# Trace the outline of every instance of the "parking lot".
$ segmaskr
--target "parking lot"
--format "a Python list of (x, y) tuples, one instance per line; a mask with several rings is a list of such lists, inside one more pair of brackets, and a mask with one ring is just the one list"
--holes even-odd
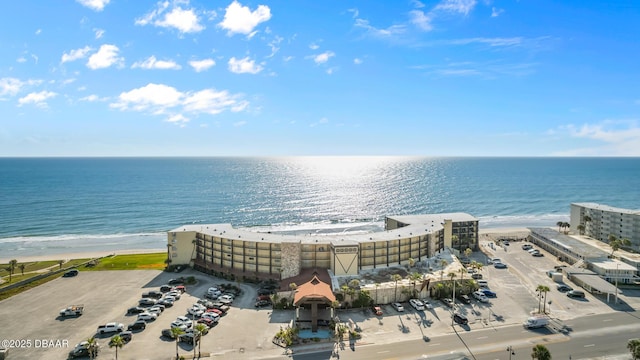
[[(133, 340), (118, 351), (119, 359), (169, 359), (175, 356), (175, 342), (161, 337), (161, 331), (170, 327), (170, 323), (181, 315), (204, 295), (209, 287), (228, 282), (191, 270), (178, 274), (150, 271), (81, 272), (77, 277), (60, 278), (0, 302), (0, 340), (23, 340), (21, 347), (10, 348), (8, 359), (64, 359), (76, 344), (94, 335), (98, 325), (110, 322), (120, 322), (127, 326), (135, 321), (136, 315), (126, 315), (127, 309), (137, 305), (142, 293), (151, 290), (157, 290), (172, 277), (194, 275), (198, 281), (196, 285), (188, 286), (186, 293), (154, 321), (148, 323), (145, 330), (134, 333)], [(362, 338), (354, 345), (379, 344), (437, 336), (455, 331), (469, 331), (506, 325), (521, 324), (538, 306), (536, 288), (540, 283), (549, 287), (546, 306), (552, 318), (561, 323), (582, 315), (611, 312), (612, 306), (588, 293), (585, 299), (572, 299), (556, 289), (557, 284), (545, 273), (560, 262), (543, 252), (545, 256), (535, 257), (521, 248), (521, 243), (513, 241), (509, 247), (490, 247), (486, 241), (480, 244), (483, 251), (472, 254), (474, 260), (486, 263), (488, 258), (499, 258), (509, 267), (500, 270), (488, 264), (480, 271), (490, 287), (498, 296), (485, 303), (472, 299), (469, 305), (456, 301), (456, 311), (468, 318), (469, 324), (452, 326), (451, 309), (441, 302), (430, 300), (432, 308), (418, 312), (405, 301), (403, 313), (388, 305), (382, 305), (383, 316), (375, 316), (370, 309), (340, 310), (338, 315), (343, 322), (353, 321), (362, 331)], [(243, 294), (235, 299), (230, 309), (202, 340), (201, 350), (204, 355), (212, 358), (229, 359), (284, 358), (282, 349), (272, 343), (273, 336), (282, 327), (287, 327), (294, 315), (293, 311), (274, 311), (269, 307), (255, 310), (256, 286), (247, 284), (235, 284), (242, 289)], [(84, 315), (76, 318), (59, 319), (58, 312), (67, 306), (81, 304), (85, 307)], [(115, 359), (115, 349), (107, 347), (110, 335), (98, 336), (100, 348), (99, 359)], [(179, 343), (180, 356), (194, 353), (191, 345)], [(637, 307), (638, 297), (628, 297), (627, 301)], [(320, 348), (328, 344), (319, 343), (308, 346)], [(575, 289), (579, 287), (565, 279), (565, 283)]]
[[(15, 346), (9, 350), (8, 359), (65, 359), (76, 344), (95, 335), (100, 346), (99, 359), (115, 359), (115, 348), (109, 348), (108, 343), (112, 334), (96, 335), (98, 325), (113, 322), (123, 323), (125, 327), (136, 320), (136, 315), (126, 315), (127, 309), (137, 305), (143, 292), (157, 289), (171, 278), (179, 275), (150, 270), (146, 271), (81, 272), (77, 277), (60, 278), (0, 302), (0, 316), (3, 325), (0, 329), (0, 339), (24, 340), (19, 347)], [(271, 351), (276, 355), (283, 351), (271, 342), (274, 334), (291, 320), (292, 311), (278, 312), (274, 317), (270, 307), (255, 309), (256, 288), (250, 285), (238, 284), (244, 293), (235, 299), (230, 309), (202, 340), (201, 352), (220, 358), (255, 358), (258, 351)], [(194, 275), (198, 281), (197, 285), (187, 287), (187, 291), (172, 307), (168, 308), (154, 321), (148, 323), (144, 331), (134, 332), (132, 341), (118, 350), (119, 359), (169, 359), (176, 356), (175, 342), (161, 337), (161, 330), (170, 327), (170, 323), (179, 315), (185, 315), (187, 310), (205, 293), (208, 287), (227, 282), (203, 274), (186, 270), (180, 276)], [(60, 309), (79, 304), (84, 305), (84, 314), (78, 317), (58, 318)], [(191, 345), (180, 343), (180, 355), (187, 355), (193, 352)]]

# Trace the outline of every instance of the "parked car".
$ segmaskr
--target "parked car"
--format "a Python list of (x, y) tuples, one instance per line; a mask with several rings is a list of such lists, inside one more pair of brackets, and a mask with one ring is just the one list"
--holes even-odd
[(470, 304), (471, 302), (471, 300), (469, 296), (465, 294), (460, 294), (458, 297), (458, 298), (462, 303), (466, 304)]
[(256, 308), (267, 307), (271, 305), (271, 301), (267, 300), (258, 300), (254, 305)]
[(200, 317), (205, 311), (199, 308), (195, 307), (192, 307), (187, 310), (187, 313), (195, 317)]
[(143, 298), (139, 300), (139, 305), (144, 306), (151, 306), (156, 304), (157, 302), (157, 300), (156, 299), (148, 298)]
[[(171, 340), (175, 339), (175, 337), (172, 332), (171, 329), (163, 329), (161, 332), (161, 336), (166, 338), (173, 339)], [(187, 328), (183, 329), (186, 330), (186, 329)]]
[(568, 292), (574, 290), (571, 287), (565, 284), (558, 284), (557, 286), (557, 290), (561, 292)]
[(425, 299), (424, 299), (422, 300), (421, 300), (423, 304), (427, 310), (433, 309), (433, 305), (431, 304), (429, 300)]
[(192, 320), (191, 320), (185, 316), (178, 316), (176, 319), (176, 320), (181, 322), (189, 328), (192, 326)]
[(483, 292), (485, 296), (489, 298), (493, 298), (497, 297), (497, 294), (493, 291), (489, 289), (483, 288), (485, 289), (480, 289), (479, 291)]
[(476, 291), (473, 293), (473, 297), (477, 300), (485, 303), (489, 301), (489, 300), (485, 294), (481, 291)]
[(72, 269), (67, 271), (63, 274), (63, 277), (73, 277), (78, 275), (79, 273), (80, 272), (76, 269)]
[(163, 295), (163, 293), (159, 291), (149, 291), (142, 294), (143, 299), (144, 298), (149, 298), (158, 299), (162, 297)]
[(210, 308), (212, 309), (207, 309), (206, 312), (218, 314), (220, 316), (224, 315), (224, 312), (222, 310), (215, 308)]
[(174, 287), (170, 285), (163, 285), (160, 287), (160, 291), (164, 293), (168, 292), (174, 289)]
[(395, 311), (402, 312), (404, 311), (404, 308), (400, 303), (394, 302), (396, 303), (392, 303), (392, 306), (397, 310)]
[(425, 309), (424, 305), (420, 300), (416, 299), (410, 299), (409, 302), (410, 304), (415, 310), (420, 311), (424, 311)]
[(383, 314), (382, 310), (380, 306), (373, 306), (372, 309), (373, 313), (377, 316), (382, 316)]
[(533, 246), (530, 244), (523, 244), (522, 247), (523, 250), (528, 250), (532, 248)]
[(179, 300), (181, 297), (181, 292), (177, 290), (173, 290), (165, 294), (165, 297), (170, 296), (174, 298), (175, 300)]
[(483, 275), (479, 273), (473, 273), (471, 277), (476, 280), (484, 278), (483, 277)]
[(441, 301), (448, 307), (453, 307), (453, 300), (450, 298), (442, 298)]
[(506, 269), (507, 267), (507, 265), (503, 263), (499, 262), (498, 263), (494, 263), (494, 267), (497, 269)]
[(168, 298), (162, 298), (155, 304), (158, 305), (162, 305), (166, 307), (172, 307), (174, 303), (174, 301)]
[(571, 298), (583, 298), (585, 297), (585, 293), (583, 291), (579, 290), (571, 290), (567, 292), (567, 296)]
[(179, 340), (180, 342), (184, 342), (188, 344), (196, 344), (199, 340), (201, 335), (192, 333), (187, 333), (180, 335)]
[(178, 291), (182, 293), (186, 292), (186, 287), (183, 285), (177, 285), (179, 286), (175, 286), (174, 290)]
[(132, 307), (127, 310), (127, 315), (130, 315), (142, 313), (146, 311), (146, 309), (138, 306), (134, 307)]
[[(69, 354), (68, 358), (72, 359), (77, 358), (85, 358), (90, 356), (91, 355), (89, 351), (89, 345), (88, 341), (82, 341), (76, 345), (74, 349), (69, 352)], [(99, 346), (96, 342), (95, 353), (97, 354), (99, 350)]]
[(172, 327), (170, 328), (179, 328), (183, 331), (186, 331), (188, 327), (182, 322), (178, 320), (176, 320), (172, 322), (170, 326)]
[(456, 312), (453, 316), (453, 320), (457, 323), (461, 325), (466, 325), (468, 324), (468, 320), (464, 315), (457, 313)]
[(209, 327), (210, 328), (216, 325), (218, 323), (207, 317), (205, 317), (197, 320), (197, 323), (200, 323), (205, 325)]
[(534, 257), (543, 257), (544, 255), (543, 253), (539, 252), (535, 252), (531, 254)]
[(124, 331), (119, 334), (119, 335), (125, 344), (130, 342), (132, 340), (133, 334), (131, 331)]
[(137, 320), (137, 321), (133, 323), (128, 325), (127, 329), (128, 331), (143, 330), (146, 328), (146, 322), (143, 320)]
[(183, 277), (179, 277), (181, 278), (174, 279), (170, 279), (168, 282), (169, 285), (177, 285), (184, 284), (185, 280)]
[(147, 313), (148, 312), (152, 314), (156, 315), (157, 318), (162, 312), (162, 310), (154, 305), (153, 307), (147, 309)]
[(157, 315), (149, 312), (143, 312), (145, 313), (140, 313), (137, 318), (138, 320), (142, 320), (147, 322), (156, 320), (157, 319)]
[(165, 308), (166, 309), (164, 305), (162, 304), (156, 303), (156, 304), (149, 308), (148, 311), (153, 311), (151, 310), (157, 309), (161, 312), (164, 312)]

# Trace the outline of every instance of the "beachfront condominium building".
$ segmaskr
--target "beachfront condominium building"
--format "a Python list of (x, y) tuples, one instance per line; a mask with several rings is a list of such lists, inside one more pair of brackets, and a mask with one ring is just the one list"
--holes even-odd
[(572, 203), (570, 214), (570, 228), (573, 232), (580, 233), (595, 239), (608, 243), (610, 234), (614, 236), (618, 239), (627, 239), (631, 241), (631, 245), (629, 248), (637, 252), (640, 251), (640, 210), (623, 209), (595, 203)]
[(426, 260), (445, 248), (463, 252), (466, 248), (478, 250), (478, 220), (469, 214), (461, 213), (386, 217), (384, 231), (368, 233), (329, 235), (293, 235), (251, 231), (235, 228), (230, 224), (185, 225), (168, 232), (167, 253), (172, 265), (189, 265), (203, 272), (238, 277), (279, 280), (299, 275), (302, 269), (319, 268), (328, 269), (335, 275), (357, 275), (361, 270), (376, 269), (408, 264)]

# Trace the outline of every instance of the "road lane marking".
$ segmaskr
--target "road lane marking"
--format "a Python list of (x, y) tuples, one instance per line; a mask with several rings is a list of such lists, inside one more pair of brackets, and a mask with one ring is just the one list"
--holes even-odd
[(379, 354), (387, 353), (391, 351), (386, 350), (388, 351), (382, 351), (376, 352)]
[(587, 347), (593, 347), (596, 345), (594, 344), (587, 344), (589, 345), (584, 345), (585, 349)]
[(604, 319), (603, 322), (608, 322), (613, 321), (613, 319)]
[(482, 336), (477, 338), (478, 340), (483, 339), (485, 339), (489, 337), (487, 336)]

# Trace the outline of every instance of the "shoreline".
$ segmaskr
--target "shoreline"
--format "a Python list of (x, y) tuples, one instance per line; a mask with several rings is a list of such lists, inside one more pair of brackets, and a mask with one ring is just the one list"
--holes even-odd
[[(87, 258), (89, 259), (102, 257), (110, 255), (121, 255), (136, 254), (157, 253), (166, 252), (166, 248), (143, 248), (139, 249), (102, 250), (97, 250), (78, 252), (65, 252), (57, 254), (41, 255), (29, 255), (18, 257), (0, 257), (0, 263), (7, 263), (11, 260), (16, 259), (19, 263), (32, 262), (54, 260), (61, 260), (82, 259)], [(518, 238), (525, 237), (530, 231), (525, 227), (504, 227), (500, 228), (490, 228), (478, 230), (479, 240), (490, 238), (494, 238), (502, 236), (512, 236)]]

